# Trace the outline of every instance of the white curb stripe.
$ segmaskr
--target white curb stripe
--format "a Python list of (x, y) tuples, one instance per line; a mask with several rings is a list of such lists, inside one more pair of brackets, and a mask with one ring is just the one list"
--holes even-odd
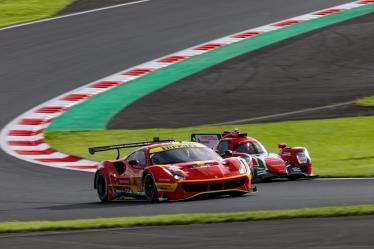
[[(251, 29), (243, 31), (180, 51), (169, 55), (134, 67), (109, 76), (71, 91), (46, 102), (28, 111), (16, 118), (11, 122), (1, 131), (0, 140), (2, 149), (9, 154), (18, 158), (34, 163), (53, 167), (91, 172), (95, 171), (95, 166), (98, 162), (73, 157), (53, 150), (44, 141), (43, 130), (49, 126), (48, 122), (57, 117), (72, 106), (79, 104), (96, 95), (100, 94), (120, 85), (149, 74), (160, 69), (198, 55), (212, 51), (218, 48), (260, 35), (264, 33), (276, 30), (309, 20), (319, 18), (336, 12), (359, 7), (373, 2), (371, 1), (357, 1), (352, 3), (340, 5), (322, 10)], [(68, 16), (77, 15), (116, 7), (116, 6), (69, 15)], [(144, 2), (149, 0), (144, 0), (117, 6), (122, 6)], [(6, 28), (7, 29), (28, 25), (33, 23), (29, 23)], [(54, 19), (63, 18), (62, 16)], [(49, 20), (37, 21), (40, 22)]]
[(77, 94), (89, 94), (96, 95), (101, 93), (107, 90), (106, 88), (85, 88), (87, 89), (82, 89), (74, 93)]
[(48, 103), (47, 103), (43, 106), (47, 106), (47, 105), (49, 106), (64, 107), (68, 108), (77, 104), (78, 104), (78, 101), (67, 101), (59, 100), (55, 100)]
[(264, 25), (266, 26), (262, 26), (257, 28), (255, 28), (250, 31), (266, 32), (274, 31), (275, 30), (280, 29), (283, 27), (279, 27), (271, 25)]
[(6, 141), (36, 141), (44, 138), (43, 134), (38, 134), (40, 135), (30, 136), (6, 136)]
[(36, 113), (32, 113), (27, 117), (31, 118), (38, 119), (51, 119), (59, 115), (59, 113), (38, 113), (34, 112)]
[(320, 17), (317, 15), (307, 14), (305, 15), (304, 15), (297, 17), (297, 20), (304, 21), (306, 21), (318, 18)]
[(15, 130), (32, 130), (30, 131), (44, 129), (50, 124), (44, 124), (42, 125), (36, 125), (38, 126), (32, 125), (14, 125), (13, 128)]
[(9, 146), (9, 148), (15, 151), (22, 150), (22, 151), (26, 150), (31, 151), (38, 151), (45, 150), (51, 147), (48, 144), (44, 143), (45, 144), (30, 146)]
[(32, 159), (41, 159), (58, 158), (64, 158), (68, 155), (58, 152), (53, 153), (48, 155), (26, 155), (25, 157)]

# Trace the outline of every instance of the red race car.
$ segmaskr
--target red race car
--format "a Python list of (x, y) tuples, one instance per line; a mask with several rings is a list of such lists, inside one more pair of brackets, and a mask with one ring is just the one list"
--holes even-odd
[[(141, 199), (146, 199), (153, 202), (162, 201), (176, 201), (189, 199), (197, 196), (210, 194), (238, 196), (257, 190), (255, 188), (251, 189), (251, 171), (249, 166), (246, 161), (241, 158), (230, 158), (224, 159), (211, 149), (199, 143), (189, 142), (176, 142), (173, 140), (163, 140), (163, 142), (155, 138), (153, 142), (145, 142), (98, 147), (89, 148), (89, 152), (93, 154), (96, 152), (117, 149), (118, 153), (117, 160), (106, 160), (99, 164), (94, 179), (94, 186), (97, 191), (100, 200), (104, 202), (108, 201), (119, 200), (125, 197), (133, 197)], [(119, 148), (141, 147), (126, 157), (119, 159)]]
[(254, 138), (248, 137), (246, 133), (240, 133), (236, 128), (231, 132), (224, 132), (221, 134), (192, 134), (191, 137), (192, 141), (200, 142), (209, 146), (215, 150), (219, 154), (224, 157), (241, 157), (247, 160), (249, 165), (252, 160), (253, 170), (253, 181), (259, 181), (270, 180), (276, 178), (285, 178), (292, 179), (312, 177), (312, 163), (307, 149), (303, 147), (293, 147), (289, 148), (284, 144), (279, 144), (278, 146), (280, 150), (278, 154), (268, 153), (262, 144)]

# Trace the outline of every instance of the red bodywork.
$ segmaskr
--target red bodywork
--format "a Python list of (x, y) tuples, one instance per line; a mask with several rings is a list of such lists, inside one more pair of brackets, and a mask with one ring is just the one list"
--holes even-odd
[[(104, 175), (108, 194), (106, 201), (111, 201), (121, 199), (121, 197), (146, 197), (144, 178), (146, 174), (151, 173), (155, 184), (157, 188), (157, 200), (162, 201), (173, 201), (184, 200), (205, 194), (241, 194), (251, 192), (251, 174), (249, 166), (239, 158), (231, 158), (213, 161), (200, 161), (162, 165), (152, 165), (150, 157), (152, 150), (156, 150), (174, 147), (202, 146), (201, 144), (189, 142), (176, 142), (172, 143), (160, 143), (146, 146), (135, 151), (127, 157), (117, 160), (108, 160), (104, 161), (98, 166), (95, 178), (95, 188), (97, 188), (96, 180), (99, 175)], [(146, 159), (146, 165), (143, 166), (130, 164), (131, 156), (140, 151), (145, 153)], [(245, 173), (239, 173), (239, 168), (244, 166), (246, 167)], [(172, 171), (174, 175), (170, 174)]]
[[(298, 154), (304, 152), (302, 153), (306, 153), (306, 149), (303, 147), (296, 147), (288, 148), (284, 147), (284, 148), (280, 148), (279, 154), (283, 160), (287, 162), (291, 165), (301, 168), (305, 169), (308, 176), (312, 176), (312, 164), (310, 159), (306, 160), (308, 161), (304, 163), (300, 163), (297, 157)], [(280, 145), (280, 147), (283, 147), (284, 146)]]
[[(219, 151), (220, 145), (224, 140), (228, 142), (228, 150), (232, 151), (230, 156), (236, 157), (248, 155), (252, 156), (252, 161), (254, 169), (258, 174), (254, 176), (261, 180), (286, 177), (287, 178), (295, 178), (312, 176), (312, 164), (306, 148), (302, 147), (287, 148), (285, 144), (279, 144), (278, 146), (280, 150), (278, 154), (267, 153), (265, 149), (259, 141), (237, 131), (231, 132), (224, 132), (221, 139), (214, 148), (216, 152), (222, 155), (222, 151)], [(263, 153), (255, 154), (249, 154), (241, 152), (236, 149), (239, 145), (243, 145), (248, 143), (254, 143), (259, 145), (259, 147), (263, 149)], [(302, 157), (303, 154), (306, 157)]]

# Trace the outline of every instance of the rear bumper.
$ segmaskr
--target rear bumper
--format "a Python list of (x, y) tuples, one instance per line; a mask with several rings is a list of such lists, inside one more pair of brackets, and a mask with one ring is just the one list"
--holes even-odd
[(286, 178), (289, 176), (286, 174), (280, 174), (267, 171), (262, 171), (264, 172), (258, 172), (256, 178), (254, 179), (255, 183), (257, 181), (265, 181), (274, 179), (279, 178)]

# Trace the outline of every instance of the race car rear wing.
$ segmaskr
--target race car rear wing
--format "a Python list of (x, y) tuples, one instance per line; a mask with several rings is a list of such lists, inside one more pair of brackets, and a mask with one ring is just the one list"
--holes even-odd
[(161, 140), (157, 137), (154, 137), (152, 142), (142, 142), (125, 144), (111, 145), (107, 146), (93, 147), (88, 148), (89, 153), (92, 155), (96, 153), (97, 152), (99, 152), (111, 150), (117, 150), (117, 159), (119, 159), (120, 155), (120, 154), (119, 150), (125, 148), (140, 147), (154, 144), (161, 143), (170, 142), (174, 142), (176, 141), (171, 139), (165, 140)]
[(214, 147), (219, 141), (222, 137), (222, 135), (221, 134), (211, 133), (194, 133), (192, 134), (191, 135), (191, 141), (196, 142), (203, 144), (212, 149), (214, 148)]

